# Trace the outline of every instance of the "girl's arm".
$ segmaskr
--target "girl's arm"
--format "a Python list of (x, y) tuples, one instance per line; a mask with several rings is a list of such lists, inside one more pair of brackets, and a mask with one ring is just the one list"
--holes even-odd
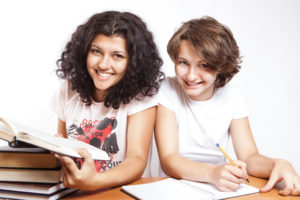
[(58, 126), (57, 131), (58, 129), (56, 136), (61, 137), (68, 138), (67, 132), (66, 129), (66, 123), (58, 118)]
[(56, 155), (61, 160), (63, 168), (63, 182), (67, 187), (78, 188), (84, 190), (93, 190), (113, 187), (131, 182), (139, 178), (143, 173), (148, 160), (148, 153), (152, 137), (156, 112), (156, 106), (142, 111), (128, 117), (127, 128), (127, 148), (125, 160), (114, 168), (97, 174), (93, 161), (86, 150), (82, 149), (77, 151), (86, 159), (80, 170), (70, 157)]
[(179, 155), (179, 146), (177, 126), (177, 121), (174, 112), (159, 104), (157, 111), (155, 127), (155, 137), (158, 149), (159, 156), (162, 167), (165, 173), (172, 177), (180, 179), (184, 179), (201, 182), (206, 182), (213, 183), (219, 189), (223, 191), (232, 191), (237, 189), (247, 176), (246, 172), (245, 167), (241, 166), (242, 169), (236, 168), (229, 164), (219, 165), (215, 165), (207, 163), (202, 163), (190, 160)]
[(290, 163), (284, 160), (280, 159), (272, 159), (265, 156), (259, 154), (251, 131), (249, 123), (248, 118), (238, 119), (232, 120), (230, 127), (230, 132), (232, 136), (232, 142), (238, 159), (247, 163), (247, 170), (250, 175), (259, 177), (264, 178), (269, 178), (267, 185), (260, 189), (262, 192), (266, 192), (272, 189), (277, 182), (284, 180), (285, 184), (285, 188), (278, 192), (282, 195), (300, 195), (300, 179)]

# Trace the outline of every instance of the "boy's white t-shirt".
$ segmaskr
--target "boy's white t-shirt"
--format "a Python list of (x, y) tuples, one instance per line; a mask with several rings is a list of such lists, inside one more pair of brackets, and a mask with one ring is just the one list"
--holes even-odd
[[(248, 112), (240, 91), (236, 88), (228, 84), (223, 87), (216, 90), (212, 98), (206, 101), (195, 101), (186, 95), (175, 77), (168, 77), (163, 82), (158, 95), (158, 103), (162, 105), (175, 113), (177, 121), (178, 130), (179, 150), (180, 155), (194, 161), (217, 164), (225, 163), (225, 158), (216, 145), (218, 142), (223, 148), (227, 148), (230, 137), (228, 130), (232, 119), (236, 119), (243, 118), (248, 116)], [(160, 175), (165, 175), (161, 170)]]
[(71, 84), (64, 80), (58, 91), (54, 95), (50, 103), (52, 107), (60, 119), (65, 122), (68, 136), (85, 142), (95, 146), (107, 152), (111, 160), (109, 161), (95, 161), (95, 165), (98, 171), (103, 171), (112, 168), (120, 163), (125, 159), (126, 147), (127, 125), (127, 117), (131, 115), (157, 105), (157, 99), (150, 97), (140, 97), (139, 100), (133, 100), (128, 104), (121, 104), (118, 110), (111, 107), (105, 107), (103, 102), (99, 103), (93, 101), (90, 106), (85, 105), (76, 91), (71, 90)]

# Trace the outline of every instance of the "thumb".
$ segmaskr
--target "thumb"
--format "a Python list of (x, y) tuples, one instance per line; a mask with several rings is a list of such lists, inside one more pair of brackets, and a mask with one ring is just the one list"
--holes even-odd
[(260, 192), (266, 192), (270, 191), (279, 180), (279, 178), (275, 175), (271, 174), (271, 175), (267, 183), (264, 187), (260, 188)]
[(88, 149), (82, 148), (77, 148), (76, 150), (81, 157), (84, 158), (85, 161), (92, 160), (93, 162), (93, 157), (92, 159), (91, 154), (86, 150)]

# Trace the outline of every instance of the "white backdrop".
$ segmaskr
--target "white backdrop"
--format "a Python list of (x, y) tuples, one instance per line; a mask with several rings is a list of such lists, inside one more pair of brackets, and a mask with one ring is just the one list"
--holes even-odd
[(147, 23), (149, 28), (153, 33), (164, 62), (163, 70), (169, 75), (174, 75), (173, 66), (166, 52), (166, 44), (173, 33), (184, 21), (206, 15), (210, 15), (231, 28), (239, 45), (243, 59), (241, 72), (231, 81), (240, 86), (244, 92), (250, 111), (250, 121), (255, 139), (261, 153), (274, 158), (285, 158), (291, 162), (300, 174), (299, 150), (300, 134), (299, 126), (300, 106), (300, 84), (298, 79), (300, 72), (300, 0), (232, 0), (228, 1), (214, 0), (153, 0), (144, 2), (137, 0), (81, 1), (69, 0), (35, 1), (31, 0), (23, 1), (10, 0), (0, 2), (0, 90), (1, 94), (0, 103), (0, 116), (5, 116), (22, 122), (50, 133), (55, 133), (56, 127), (56, 117), (49, 107), (49, 101), (58, 84), (58, 80), (55, 75), (56, 61), (59, 57), (66, 43), (78, 25), (86, 21), (92, 14), (108, 10), (130, 11), (140, 16)]

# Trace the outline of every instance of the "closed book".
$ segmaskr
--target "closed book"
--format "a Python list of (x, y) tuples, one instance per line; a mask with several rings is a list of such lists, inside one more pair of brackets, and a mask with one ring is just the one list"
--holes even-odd
[(0, 182), (0, 190), (2, 190), (18, 192), (35, 193), (40, 194), (49, 194), (47, 195), (54, 193), (63, 189), (66, 188), (63, 184), (64, 183), (57, 183), (53, 184), (45, 183), (35, 183), (17, 182)]
[(12, 168), (0, 168), (0, 181), (17, 182), (25, 182), (46, 183), (58, 183), (62, 181), (62, 175), (61, 168), (55, 169), (32, 169)]
[(43, 194), (29, 193), (17, 192), (2, 190), (0, 190), (0, 198), (9, 199), (13, 199), (32, 200), (55, 200), (60, 198), (64, 196), (73, 192), (77, 191), (77, 189), (68, 188), (64, 188), (66, 189), (63, 189), (51, 194)]
[(0, 167), (13, 168), (44, 168), (46, 169), (59, 168), (61, 165), (58, 159), (52, 154), (48, 151), (44, 149), (40, 148), (12, 148), (8, 146), (3, 146), (1, 147), (0, 148)]

